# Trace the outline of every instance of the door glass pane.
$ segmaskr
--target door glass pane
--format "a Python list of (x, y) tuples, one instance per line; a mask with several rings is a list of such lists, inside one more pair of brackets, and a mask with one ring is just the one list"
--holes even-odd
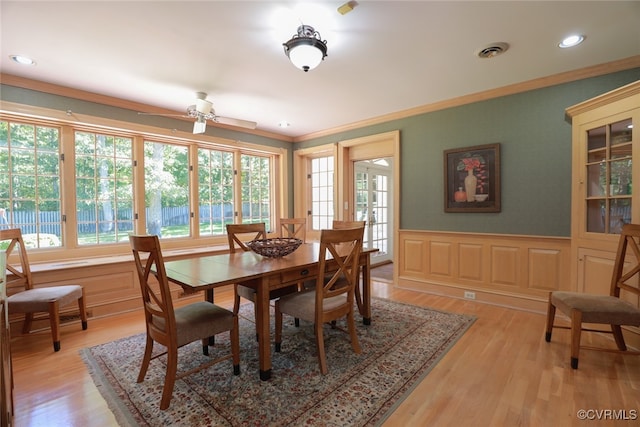
[(586, 213), (587, 217), (587, 231), (590, 232), (604, 233), (605, 231), (604, 223), (605, 219), (605, 199), (600, 199), (596, 200), (587, 200), (587, 209)]
[(596, 196), (605, 196), (606, 172), (606, 163), (599, 163), (591, 165), (587, 166), (587, 171), (588, 177), (587, 181), (588, 185), (587, 190), (587, 197)]
[(333, 156), (316, 158), (311, 159), (310, 169), (311, 167), (311, 178), (310, 182), (311, 188), (311, 209), (312, 228), (315, 230), (327, 229), (331, 228), (334, 217), (334, 200), (333, 195), (334, 167), (334, 160)]
[(626, 198), (622, 199), (613, 199), (610, 204), (609, 215), (609, 233), (616, 234), (620, 234), (623, 225), (631, 222), (631, 199)]

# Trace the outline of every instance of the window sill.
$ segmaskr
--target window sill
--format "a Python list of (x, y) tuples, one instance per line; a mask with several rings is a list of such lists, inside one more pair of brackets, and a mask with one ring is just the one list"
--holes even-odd
[[(79, 258), (73, 259), (48, 262), (31, 263), (30, 268), (33, 273), (79, 268), (86, 268), (107, 265), (133, 262), (133, 257), (130, 253), (126, 255), (122, 255), (95, 257), (80, 259)], [(183, 258), (188, 255), (197, 256), (204, 256), (227, 252), (229, 247), (225, 245), (217, 245), (217, 246), (177, 249), (162, 250), (163, 258), (167, 261), (177, 258)]]

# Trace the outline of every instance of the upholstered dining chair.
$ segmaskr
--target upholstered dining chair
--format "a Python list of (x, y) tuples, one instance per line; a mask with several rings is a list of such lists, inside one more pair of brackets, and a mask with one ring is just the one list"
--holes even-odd
[[(265, 223), (254, 223), (252, 224), (227, 224), (226, 228), (230, 253), (234, 253), (239, 250), (246, 251), (250, 251), (250, 248), (246, 245), (246, 241), (264, 239), (267, 237)], [(239, 284), (235, 284), (235, 288), (234, 313), (237, 315), (239, 311), (241, 297), (247, 299), (255, 304), (256, 298), (256, 289)], [(293, 285), (271, 291), (268, 299), (273, 300), (290, 293), (299, 291), (297, 285)], [(254, 306), (255, 321), (258, 326), (257, 311)]]
[[(151, 360), (167, 354), (166, 372), (160, 406), (163, 411), (169, 407), (176, 380), (228, 359), (232, 359), (234, 375), (239, 375), (240, 370), (238, 317), (234, 313), (207, 301), (195, 302), (178, 308), (174, 308), (159, 241), (157, 235), (130, 235), (129, 238), (142, 295), (146, 327), (146, 345), (137, 383), (143, 382)], [(178, 373), (178, 348), (201, 339), (203, 354), (208, 355), (209, 338), (226, 331), (230, 333), (231, 353), (209, 361), (189, 371)], [(154, 341), (166, 347), (166, 352), (152, 356)]]
[[(627, 350), (621, 326), (640, 326), (640, 224), (625, 224), (621, 232), (612, 275), (609, 295), (595, 295), (576, 292), (554, 291), (549, 294), (545, 341), (550, 342), (553, 328), (571, 329), (571, 367), (577, 370), (580, 348), (640, 355), (640, 352)], [(585, 347), (580, 344), (582, 331), (612, 333), (618, 350), (612, 349)], [(557, 308), (570, 318), (570, 327), (553, 325)], [(583, 323), (610, 325), (611, 331), (583, 328)]]
[[(316, 341), (320, 371), (323, 375), (328, 372), (324, 344), (323, 325), (346, 316), (347, 325), (353, 350), (356, 354), (360, 354), (361, 350), (356, 332), (354, 310), (355, 289), (359, 272), (359, 259), (362, 248), (364, 227), (334, 230), (322, 230), (320, 237), (318, 276), (315, 289), (305, 291), (283, 296), (275, 302), (276, 327), (275, 331), (276, 353), (281, 350), (283, 320), (283, 313), (314, 323)], [(337, 262), (338, 268), (330, 273), (327, 267), (327, 260), (332, 258)], [(340, 286), (334, 286), (340, 280), (346, 284)]]
[[(6, 270), (10, 273), (7, 277), (7, 290), (10, 294), (7, 300), (9, 313), (24, 313), (25, 317), (22, 334), (30, 333), (34, 315), (38, 313), (48, 313), (53, 343), (53, 347), (56, 352), (60, 350), (60, 309), (77, 302), (83, 331), (87, 329), (87, 318), (84, 289), (81, 285), (76, 284), (48, 286), (34, 286), (26, 249), (20, 228), (0, 230), (0, 241), (9, 241), (6, 251)], [(17, 256), (10, 257), (15, 249)], [(9, 263), (12, 259), (16, 260), (15, 264)]]
[(282, 238), (296, 238), (301, 239), (303, 243), (306, 242), (306, 218), (280, 218), (280, 234)]

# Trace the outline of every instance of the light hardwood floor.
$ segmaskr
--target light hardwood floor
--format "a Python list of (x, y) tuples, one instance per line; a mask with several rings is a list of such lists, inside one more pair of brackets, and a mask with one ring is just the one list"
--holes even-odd
[[(578, 371), (569, 367), (569, 331), (555, 329), (551, 344), (543, 341), (545, 316), (485, 304), (397, 289), (388, 283), (374, 282), (374, 295), (416, 305), (477, 316), (477, 321), (386, 421), (385, 426), (625, 426), (640, 425), (640, 357), (583, 350)], [(61, 352), (53, 353), (48, 330), (26, 336), (17, 336), (12, 339), (15, 387), (15, 426), (74, 426), (83, 427), (114, 426), (115, 422), (79, 355), (79, 349), (145, 331), (142, 312), (138, 311), (108, 318), (90, 319), (88, 331), (82, 331), (79, 323), (62, 326)], [(586, 333), (582, 338), (593, 345), (612, 344), (607, 337)], [(224, 290), (216, 293), (216, 302), (229, 307), (232, 303), (231, 292)], [(601, 418), (590, 422), (578, 420), (578, 410), (587, 410), (589, 415)], [(624, 416), (632, 419), (635, 413), (637, 420), (606, 421), (602, 419)]]

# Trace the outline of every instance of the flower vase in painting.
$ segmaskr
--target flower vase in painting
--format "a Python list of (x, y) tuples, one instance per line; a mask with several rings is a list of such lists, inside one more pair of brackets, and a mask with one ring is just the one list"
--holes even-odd
[(464, 178), (464, 189), (466, 193), (466, 202), (475, 202), (476, 200), (475, 196), (478, 190), (478, 186), (482, 192), (483, 180), (479, 179), (474, 173), (475, 170), (484, 170), (485, 161), (482, 156), (474, 155), (476, 156), (467, 157), (460, 159), (456, 169), (459, 171), (465, 171), (468, 173)]

